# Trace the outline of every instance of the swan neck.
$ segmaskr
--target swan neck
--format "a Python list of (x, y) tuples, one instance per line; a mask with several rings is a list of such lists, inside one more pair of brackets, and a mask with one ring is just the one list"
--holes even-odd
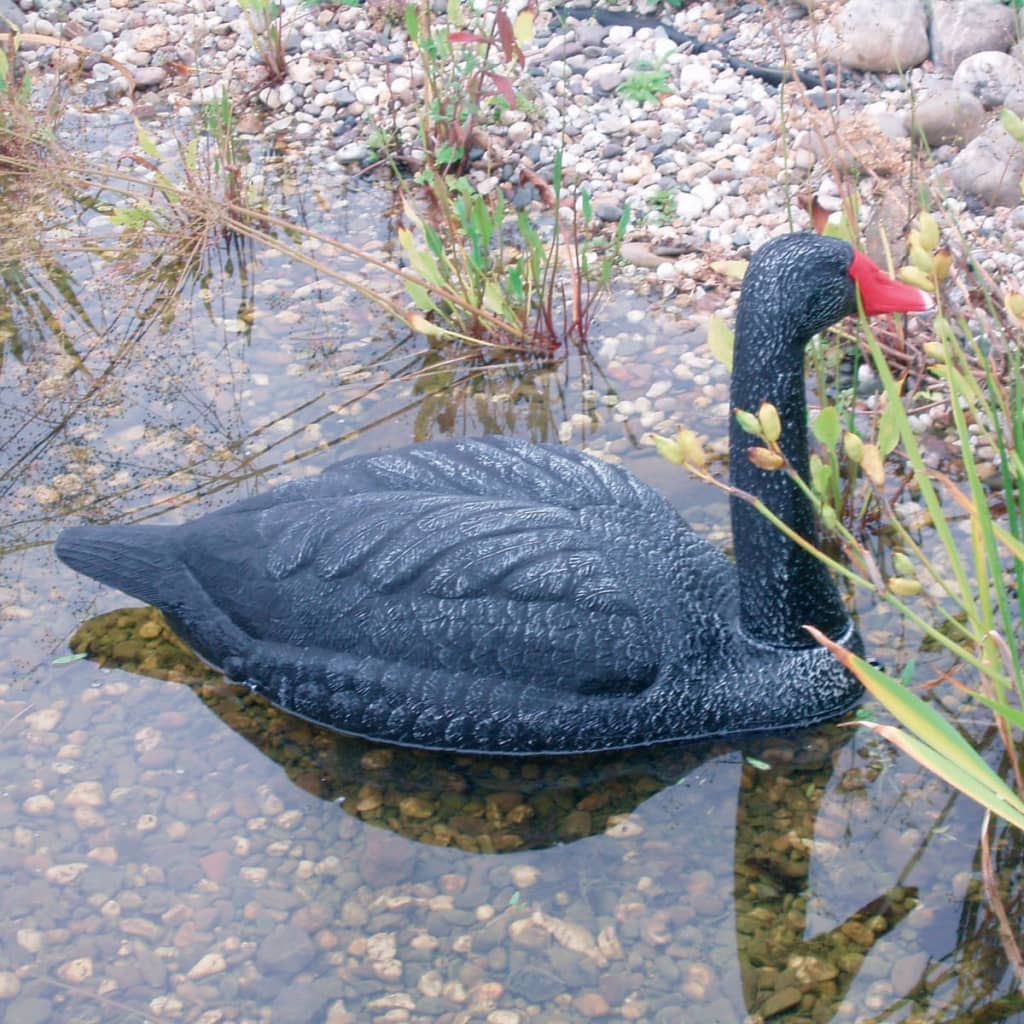
[[(816, 545), (819, 539), (815, 515), (811, 504), (784, 471), (766, 472), (751, 464), (747, 451), (763, 442), (740, 429), (734, 415), (738, 408), (755, 414), (763, 401), (776, 406), (783, 426), (780, 444), (787, 459), (805, 481), (809, 477), (809, 461), (803, 356), (807, 339), (785, 335), (784, 322), (759, 323), (753, 331), (746, 329), (742, 315), (738, 320), (730, 410), (730, 481), (741, 491), (758, 498), (787, 526)], [(730, 504), (738, 578), (741, 630), (751, 638), (776, 645), (809, 646), (815, 644), (803, 627), (810, 623), (835, 638), (849, 628), (849, 620), (833, 581), (825, 566), (785, 535), (748, 502), (733, 495)]]

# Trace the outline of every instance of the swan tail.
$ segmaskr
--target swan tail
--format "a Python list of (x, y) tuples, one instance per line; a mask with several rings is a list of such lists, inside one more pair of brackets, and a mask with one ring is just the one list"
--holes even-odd
[(63, 530), (56, 541), (56, 554), (61, 561), (76, 571), (152, 605), (164, 606), (169, 589), (168, 582), (184, 571), (174, 527), (134, 526), (77, 526)]

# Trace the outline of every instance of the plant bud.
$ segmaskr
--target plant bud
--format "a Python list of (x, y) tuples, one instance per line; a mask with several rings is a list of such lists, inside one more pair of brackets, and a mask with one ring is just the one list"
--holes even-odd
[(887, 585), (890, 591), (900, 597), (912, 597), (922, 592), (922, 585), (917, 580), (900, 577), (890, 577), (887, 581)]
[(1024, 295), (1017, 293), (1008, 293), (1005, 297), (1004, 302), (1007, 313), (1013, 320), (1019, 324), (1024, 323)]
[(684, 464), (700, 469), (704, 469), (706, 465), (706, 455), (698, 435), (692, 430), (684, 428), (678, 431), (676, 436), (675, 441), (683, 455)]
[(843, 442), (844, 451), (847, 457), (854, 463), (859, 465), (862, 461), (864, 446), (862, 439), (855, 433), (848, 431), (844, 433)]
[(951, 270), (953, 259), (952, 252), (946, 247), (937, 250), (933, 255), (933, 272), (936, 279), (940, 282), (945, 280), (948, 276)]
[(767, 448), (761, 447), (751, 447), (747, 453), (750, 460), (756, 467), (766, 471), (775, 471), (781, 469), (785, 464), (784, 458), (779, 454)]
[(676, 439), (671, 439), (658, 435), (654, 435), (653, 439), (657, 450), (661, 456), (673, 464), (680, 465), (684, 464), (686, 460), (684, 451)]
[(763, 438), (772, 443), (777, 442), (781, 434), (781, 424), (777, 408), (772, 404), (764, 401), (759, 408), (757, 416)]
[(934, 262), (930, 253), (920, 246), (911, 246), (909, 249), (909, 256), (913, 266), (928, 275), (932, 274), (934, 267)]
[(737, 409), (735, 413), (737, 422), (743, 431), (758, 437), (762, 436), (762, 428), (757, 416), (746, 411)]
[(923, 210), (918, 218), (919, 238), (921, 247), (928, 252), (935, 250), (939, 244), (940, 238), (938, 225), (934, 217), (927, 210)]
[(934, 292), (934, 285), (930, 275), (923, 272), (916, 266), (906, 266), (899, 268), (896, 276), (905, 283), (925, 291)]
[(904, 552), (893, 552), (893, 566), (896, 572), (902, 577), (907, 577), (912, 578), (916, 576), (916, 570), (913, 562)]

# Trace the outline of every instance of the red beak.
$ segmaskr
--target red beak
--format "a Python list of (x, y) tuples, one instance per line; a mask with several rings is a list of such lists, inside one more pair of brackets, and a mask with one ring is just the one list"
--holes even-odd
[(857, 285), (865, 313), (869, 316), (885, 313), (921, 311), (931, 310), (935, 304), (933, 298), (926, 292), (891, 278), (868, 257), (856, 249), (848, 272)]

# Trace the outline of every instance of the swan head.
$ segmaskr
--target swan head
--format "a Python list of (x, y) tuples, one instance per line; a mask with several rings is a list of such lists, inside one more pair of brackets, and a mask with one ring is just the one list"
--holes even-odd
[(870, 316), (883, 313), (923, 311), (932, 308), (934, 302), (927, 293), (891, 278), (868, 257), (843, 240), (810, 232), (786, 234), (765, 244), (753, 255), (744, 279), (738, 322), (749, 317), (772, 320), (785, 336), (802, 345), (812, 336), (847, 316), (858, 313), (858, 293), (865, 313)]

